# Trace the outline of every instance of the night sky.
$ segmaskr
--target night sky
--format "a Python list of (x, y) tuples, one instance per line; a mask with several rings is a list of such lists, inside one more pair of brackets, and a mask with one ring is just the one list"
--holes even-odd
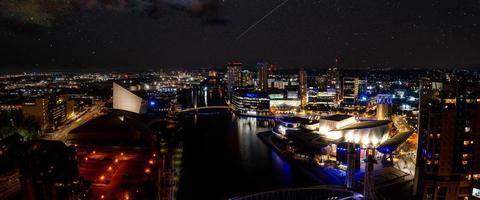
[[(104, 68), (124, 69), (207, 66), (222, 67), (229, 60), (239, 60), (249, 64), (259, 60), (269, 60), (281, 67), (328, 67), (334, 64), (335, 58), (339, 58), (339, 66), (346, 67), (388, 66), (393, 67), (415, 66), (419, 67), (446, 66), (471, 66), (480, 64), (480, 0), (288, 0), (193, 0), (0, 0), (0, 69), (78, 69), (84, 70)], [(281, 3), (285, 3), (242, 36), (241, 34), (247, 29)]]

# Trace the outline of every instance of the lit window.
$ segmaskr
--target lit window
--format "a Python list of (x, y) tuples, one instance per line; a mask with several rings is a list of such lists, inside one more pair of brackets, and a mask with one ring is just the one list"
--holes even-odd
[(464, 146), (465, 146), (469, 145), (469, 141), (464, 141)]
[(463, 154), (462, 156), (465, 160), (468, 156), (468, 154)]
[(467, 165), (468, 163), (468, 161), (467, 160), (463, 160), (462, 163), (462, 165)]
[(473, 179), (476, 180), (480, 180), (480, 174), (473, 174)]
[(465, 127), (465, 131), (466, 133), (471, 132), (471, 128), (469, 127)]

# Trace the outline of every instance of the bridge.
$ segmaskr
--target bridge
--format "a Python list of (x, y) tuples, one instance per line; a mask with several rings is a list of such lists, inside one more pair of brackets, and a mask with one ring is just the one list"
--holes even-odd
[(228, 109), (231, 107), (227, 106), (205, 106), (201, 107), (188, 108), (178, 111), (175, 112), (179, 113), (190, 112), (195, 111), (211, 109)]
[(282, 189), (264, 192), (238, 197), (231, 198), (228, 200), (284, 200), (307, 199), (316, 199), (327, 200), (331, 199), (342, 200), (363, 200), (364, 198), (361, 194), (350, 191), (340, 186), (328, 185), (322, 185), (318, 186), (304, 188), (300, 188)]

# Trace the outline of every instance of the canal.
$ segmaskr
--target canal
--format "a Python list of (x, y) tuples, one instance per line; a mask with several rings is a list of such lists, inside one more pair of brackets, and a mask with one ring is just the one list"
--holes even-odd
[[(178, 186), (177, 199), (225, 199), (231, 197), (275, 189), (308, 186), (316, 184), (310, 178), (288, 163), (261, 140), (256, 134), (263, 131), (268, 131), (273, 124), (272, 120), (247, 117), (240, 117), (226, 110), (213, 112), (184, 114), (181, 118), (183, 129), (181, 137), (183, 145), (182, 165), (180, 170)], [(184, 91), (179, 93), (179, 102), (191, 106), (195, 98), (198, 105), (224, 105), (224, 91), (215, 89), (194, 91)]]

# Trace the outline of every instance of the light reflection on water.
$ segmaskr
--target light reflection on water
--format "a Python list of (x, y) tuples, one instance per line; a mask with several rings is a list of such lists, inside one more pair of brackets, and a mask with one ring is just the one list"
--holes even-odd
[[(183, 135), (184, 145), (183, 162), (180, 178), (178, 199), (224, 199), (230, 197), (280, 188), (311, 185), (312, 181), (303, 174), (294, 169), (271, 149), (257, 136), (258, 132), (268, 131), (273, 125), (273, 121), (266, 119), (259, 119), (251, 117), (238, 117), (228, 111), (209, 115), (188, 115), (182, 122), (185, 127)], [(222, 95), (216, 95), (214, 91), (209, 97), (217, 98)], [(215, 99), (216, 104), (222, 100)]]

